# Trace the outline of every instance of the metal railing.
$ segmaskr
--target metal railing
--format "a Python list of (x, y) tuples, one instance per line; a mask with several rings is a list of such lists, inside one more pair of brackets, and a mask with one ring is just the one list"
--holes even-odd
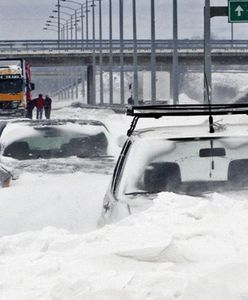
[[(86, 47), (86, 44), (80, 40), (60, 40), (58, 43), (58, 40), (3, 40), (0, 43), (0, 51), (20, 51), (59, 50), (78, 50), (93, 51), (93, 46), (97, 52), (102, 46), (102, 50), (109, 50), (109, 40), (102, 40), (102, 43), (98, 40), (93, 41), (89, 40)], [(211, 40), (211, 49), (221, 49), (228, 50), (235, 49), (244, 50), (248, 49), (248, 40)], [(204, 40), (193, 40), (185, 39), (183, 40), (178, 40), (178, 49), (185, 49), (202, 50), (204, 45)], [(173, 50), (173, 40), (156, 40), (155, 42), (156, 50), (165, 50), (163, 49)], [(151, 40), (137, 40), (137, 50), (144, 50), (151, 49), (152, 44)], [(124, 40), (123, 46), (125, 50), (133, 49), (133, 40)], [(112, 40), (112, 46), (113, 50), (120, 50), (121, 45), (120, 40)]]

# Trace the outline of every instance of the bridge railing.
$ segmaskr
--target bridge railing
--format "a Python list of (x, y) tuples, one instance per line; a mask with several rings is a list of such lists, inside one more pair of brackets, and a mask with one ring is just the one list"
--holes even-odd
[[(86, 41), (76, 40), (9, 40), (2, 40), (0, 43), (0, 51), (4, 52), (5, 51), (11, 52), (12, 51), (38, 51), (45, 50), (43, 51), (62, 50), (77, 50), (92, 51), (93, 47), (93, 40)], [(233, 49), (231, 48), (240, 49), (248, 49), (248, 40), (212, 40), (211, 45), (212, 49)], [(178, 49), (203, 49), (204, 44), (204, 40), (195, 40), (185, 39), (183, 40), (178, 40)], [(173, 40), (164, 40), (156, 40), (156, 49), (161, 50), (165, 49), (172, 50), (173, 48)], [(137, 40), (137, 46), (139, 50), (146, 50), (151, 48), (151, 40)], [(103, 50), (109, 50), (110, 47), (109, 40), (103, 40), (101, 43), (98, 39), (94, 43), (97, 52), (101, 46)], [(124, 40), (124, 50), (133, 49), (133, 40)], [(120, 40), (113, 40), (112, 45), (113, 51), (121, 48)]]

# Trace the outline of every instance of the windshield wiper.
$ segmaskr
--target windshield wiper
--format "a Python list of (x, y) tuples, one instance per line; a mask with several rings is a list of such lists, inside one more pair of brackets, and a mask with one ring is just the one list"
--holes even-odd
[(140, 195), (151, 194), (156, 194), (159, 192), (155, 192), (143, 191), (139, 191), (135, 192), (129, 192), (124, 194), (127, 195), (137, 195), (142, 194)]
[(92, 155), (88, 156), (90, 155), (86, 155), (78, 154), (80, 155), (75, 155), (80, 158), (97, 159), (95, 158), (100, 159), (113, 159), (114, 157), (115, 156), (105, 155)]

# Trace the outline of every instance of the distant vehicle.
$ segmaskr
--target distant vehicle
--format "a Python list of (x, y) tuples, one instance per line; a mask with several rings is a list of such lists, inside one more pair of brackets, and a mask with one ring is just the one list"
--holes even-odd
[[(191, 195), (201, 195), (214, 192), (227, 192), (241, 190), (248, 190), (248, 120), (247, 116), (248, 110), (248, 105), (213, 105), (208, 121), (205, 115), (209, 114), (209, 106), (199, 105), (183, 105), (181, 106), (161, 106), (133, 107), (127, 113), (135, 117), (127, 138), (115, 167), (111, 182), (104, 199), (101, 223), (106, 223), (115, 221), (151, 206), (156, 195), (161, 192), (170, 192)], [(135, 123), (141, 117), (151, 117), (158, 118), (167, 115), (168, 126), (153, 128), (149, 128), (133, 131)], [(168, 116), (188, 116), (198, 121), (196, 125), (171, 125), (172, 120)], [(216, 124), (212, 122), (213, 115), (218, 115)], [(237, 113), (242, 115), (227, 115)]]
[(19, 59), (0, 59), (0, 115), (17, 115), (24, 116), (25, 111), (26, 101), (31, 100), (31, 92), (34, 88), (34, 85), (31, 81), (31, 73), (29, 64), (23, 59), (21, 58)]
[[(114, 145), (112, 138), (104, 124), (98, 121), (70, 119), (64, 120), (18, 120), (10, 122), (6, 122), (2, 127), (2, 133), (0, 137), (1, 154), (3, 158), (10, 158), (19, 161), (25, 161), (25, 167), (37, 167), (37, 159), (40, 159), (40, 169), (48, 168), (44, 163), (44, 159), (48, 161), (50, 165), (56, 168), (60, 163), (56, 160), (52, 161), (52, 159), (60, 159), (72, 157), (79, 158), (85, 158), (99, 160), (109, 159), (113, 157)], [(79, 160), (70, 161), (67, 159), (60, 161), (66, 168), (71, 169), (72, 166), (79, 167)], [(97, 169), (97, 164), (91, 166)], [(35, 165), (32, 161), (36, 160)]]

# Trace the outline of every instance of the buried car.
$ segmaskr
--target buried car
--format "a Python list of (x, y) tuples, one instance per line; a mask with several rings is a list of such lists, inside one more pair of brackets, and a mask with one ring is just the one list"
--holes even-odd
[[(83, 159), (89, 159), (94, 160), (114, 157), (115, 146), (110, 134), (104, 124), (98, 121), (90, 120), (66, 119), (62, 120), (18, 120), (6, 123), (2, 127), (2, 131), (0, 141), (2, 159), (8, 162), (13, 161), (6, 158), (14, 159), (15, 161), (24, 162), (18, 165), (36, 169), (38, 163), (41, 169), (46, 168), (49, 164), (52, 171), (56, 170), (58, 166), (64, 165), (64, 167), (69, 169), (73, 166), (79, 166)], [(69, 157), (76, 158), (68, 160)], [(85, 166), (85, 162), (81, 167)]]
[[(210, 108), (203, 105), (196, 105), (138, 107), (129, 108), (128, 114), (135, 116), (128, 134), (128, 138), (124, 145), (118, 160), (107, 192), (105, 196), (100, 224), (116, 221), (131, 214), (152, 206), (152, 201), (159, 192), (167, 192), (200, 196), (206, 193), (221, 192), (246, 191), (248, 187), (248, 116), (248, 105), (214, 105)], [(134, 131), (135, 125), (140, 117), (153, 117), (158, 118), (166, 115), (169, 126), (153, 128), (147, 128)], [(176, 120), (168, 116), (180, 118), (185, 115), (189, 121), (189, 115), (198, 120), (198, 124), (190, 125), (172, 125)]]

